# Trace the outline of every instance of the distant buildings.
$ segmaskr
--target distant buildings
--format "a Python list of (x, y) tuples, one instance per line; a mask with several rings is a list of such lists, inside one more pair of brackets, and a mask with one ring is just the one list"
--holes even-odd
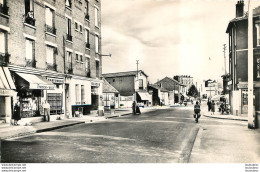
[(192, 77), (189, 75), (175, 75), (173, 78), (179, 82), (182, 86), (180, 92), (181, 90), (182, 94), (186, 95), (188, 91), (191, 86), (192, 84), (193, 86), (193, 77)]

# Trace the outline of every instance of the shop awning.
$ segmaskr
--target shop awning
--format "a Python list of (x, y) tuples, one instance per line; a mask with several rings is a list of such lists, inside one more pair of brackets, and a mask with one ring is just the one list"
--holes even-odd
[(16, 74), (18, 75), (22, 78), (27, 82), (28, 82), (29, 86), (29, 89), (36, 89), (49, 90), (53, 90), (55, 87), (52, 82), (51, 82), (44, 78), (40, 76), (31, 74), (19, 73), (18, 72)]
[(147, 92), (137, 92), (143, 101), (144, 100), (151, 100), (151, 95)]
[(0, 89), (11, 89), (15, 90), (16, 88), (15, 86), (9, 70), (7, 67), (0, 67)]

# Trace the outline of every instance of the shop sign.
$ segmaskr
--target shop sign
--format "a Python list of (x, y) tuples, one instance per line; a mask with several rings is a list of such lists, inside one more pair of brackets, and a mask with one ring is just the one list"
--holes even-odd
[(0, 89), (0, 96), (8, 96), (12, 95), (12, 90), (8, 90)]
[(100, 86), (100, 83), (96, 82), (91, 82), (91, 86), (98, 87)]
[(35, 84), (30, 84), (30, 89), (36, 89), (49, 90), (54, 90), (55, 89), (54, 85), (49, 85)]
[(236, 86), (240, 89), (245, 89), (246, 88), (247, 89), (248, 88), (248, 84), (246, 83), (244, 84), (239, 84)]
[(51, 78), (47, 77), (47, 80), (53, 82), (51, 83), (59, 84), (63, 84), (64, 83), (64, 79)]

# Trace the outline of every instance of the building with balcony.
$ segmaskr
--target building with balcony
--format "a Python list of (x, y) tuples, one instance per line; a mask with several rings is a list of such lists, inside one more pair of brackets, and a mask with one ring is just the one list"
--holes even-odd
[[(244, 12), (244, 1), (238, 1), (236, 5), (236, 17), (230, 21), (227, 27), (226, 32), (229, 38), (229, 75), (228, 80), (226, 80), (228, 87), (230, 103), (231, 103), (231, 112), (235, 115), (243, 115), (247, 116), (248, 110), (248, 14)], [(254, 61), (253, 68), (254, 87), (255, 107), (255, 111), (259, 113), (260, 109), (260, 7), (256, 7), (258, 8), (253, 9), (253, 57)]]
[(40, 110), (41, 104), (45, 99), (50, 103), (52, 115), (63, 114), (67, 116), (74, 116), (76, 110), (88, 115), (91, 110), (97, 110), (101, 107), (102, 85), (102, 80), (100, 79), (102, 71), (101, 42), (101, 1), (95, 0), (66, 0), (62, 1), (46, 0), (26, 0), (22, 1), (0, 0), (0, 63), (7, 68), (14, 82), (15, 88), (17, 95), (13, 97), (13, 103), (19, 102), (21, 106), (21, 118), (36, 117), (41, 115)]

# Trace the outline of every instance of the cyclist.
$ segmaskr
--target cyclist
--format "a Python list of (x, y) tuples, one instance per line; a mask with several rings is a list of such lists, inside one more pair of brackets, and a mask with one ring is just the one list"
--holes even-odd
[(198, 122), (198, 118), (200, 117), (200, 110), (201, 112), (200, 106), (198, 100), (194, 106), (194, 114), (195, 112), (194, 117), (196, 122)]

